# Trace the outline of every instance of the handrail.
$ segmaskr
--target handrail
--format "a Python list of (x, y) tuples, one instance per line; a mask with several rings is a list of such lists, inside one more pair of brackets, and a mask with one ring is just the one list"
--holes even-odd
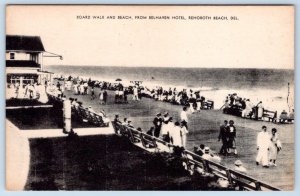
[[(212, 173), (229, 181), (232, 186), (237, 186), (241, 187), (246, 190), (260, 190), (264, 189), (272, 191), (280, 191), (280, 189), (272, 186), (265, 182), (261, 181), (249, 176), (233, 170), (225, 166), (215, 162), (208, 160), (204, 159), (200, 156), (188, 150), (184, 150), (184, 152), (192, 157), (187, 157), (188, 162), (196, 165), (201, 168), (208, 173)], [(170, 143), (164, 141), (159, 138), (149, 135), (145, 133), (129, 127), (118, 122), (112, 122), (114, 128), (116, 133), (118, 128), (122, 129), (131, 133), (132, 134), (133, 132), (138, 133), (134, 137), (141, 137), (139, 138), (142, 142), (144, 136), (151, 139), (153, 142), (160, 143), (170, 148), (174, 147), (174, 145)], [(121, 134), (128, 137), (126, 133)], [(136, 142), (130, 140), (134, 143)]]
[[(78, 114), (80, 118), (84, 118), (84, 116), (87, 116), (87, 119), (91, 124), (100, 126), (104, 126), (106, 125), (103, 121), (103, 117), (95, 112), (91, 111), (88, 110), (81, 106), (77, 107), (71, 106), (72, 111), (77, 113), (74, 114), (80, 113), (82, 110), (85, 113), (83, 117), (81, 114)], [(63, 99), (52, 94), (48, 93), (48, 96), (52, 98), (54, 100), (60, 103), (61, 104), (63, 103)], [(77, 115), (76, 117), (78, 117)]]

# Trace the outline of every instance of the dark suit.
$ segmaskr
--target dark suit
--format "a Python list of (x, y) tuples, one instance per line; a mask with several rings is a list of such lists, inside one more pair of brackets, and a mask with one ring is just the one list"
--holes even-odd
[(159, 137), (161, 129), (162, 123), (162, 119), (159, 117), (155, 117), (153, 121), (154, 127), (155, 127), (154, 134), (155, 137)]
[(220, 126), (220, 131), (218, 139), (221, 140), (222, 140), (222, 146), (220, 150), (220, 154), (227, 154), (228, 142), (229, 137), (228, 133), (228, 129), (227, 126), (223, 125)]

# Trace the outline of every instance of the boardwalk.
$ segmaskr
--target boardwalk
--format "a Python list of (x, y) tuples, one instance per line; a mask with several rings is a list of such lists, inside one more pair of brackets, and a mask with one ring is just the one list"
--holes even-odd
[[(215, 110), (208, 111), (204, 111), (190, 115), (190, 133), (188, 136), (187, 148), (192, 151), (194, 145), (204, 144), (211, 147), (212, 150), (218, 151), (222, 143), (218, 141), (219, 127), (223, 120), (234, 120), (237, 128), (237, 143), (238, 155), (230, 157), (222, 157), (222, 162), (229, 167), (233, 167), (234, 160), (241, 159), (248, 171), (249, 175), (271, 184), (284, 190), (292, 190), (294, 182), (294, 125), (279, 125), (267, 122), (262, 122), (250, 120), (223, 114), (221, 111)], [(90, 100), (90, 95), (75, 95), (71, 92), (66, 92), (67, 97), (76, 97), (78, 100), (83, 102), (85, 107), (92, 106), (95, 111), (99, 111), (104, 109), (112, 120), (115, 114), (119, 114), (121, 118), (127, 117), (131, 119), (135, 127), (140, 127), (145, 131), (149, 129), (152, 124), (153, 118), (157, 112), (161, 112), (168, 111), (175, 120), (179, 118), (179, 114), (182, 108), (181, 106), (176, 106), (169, 103), (159, 102), (145, 98), (138, 102), (129, 101), (129, 104), (114, 104), (113, 92), (109, 92), (108, 103), (107, 105), (99, 105), (98, 100)], [(266, 125), (269, 130), (274, 127), (278, 129), (278, 133), (283, 144), (283, 149), (280, 153), (277, 162), (277, 167), (273, 167), (268, 169), (255, 165), (256, 149), (256, 136), (262, 125)], [(98, 91), (96, 90), (96, 96)]]

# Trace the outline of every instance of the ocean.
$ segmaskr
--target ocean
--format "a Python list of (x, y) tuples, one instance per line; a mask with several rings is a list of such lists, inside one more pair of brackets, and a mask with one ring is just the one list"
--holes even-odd
[[(279, 69), (237, 69), (215, 68), (176, 68), (170, 67), (166, 68), (148, 67), (119, 67), (97, 66), (74, 66), (61, 65), (57, 66), (45, 66), (45, 70), (53, 72), (57, 75), (71, 76), (79, 76), (83, 78), (90, 78), (94, 80), (113, 81), (117, 78), (121, 78), (126, 86), (132, 81), (143, 81), (143, 85), (153, 89), (156, 86), (162, 86), (167, 89), (176, 87), (179, 91), (183, 88), (192, 89), (196, 89), (201, 91), (201, 95), (215, 102), (215, 109), (219, 108), (224, 104), (224, 100), (227, 94), (236, 93), (241, 97), (245, 98), (249, 98), (252, 103), (256, 104), (261, 100), (265, 108), (271, 110), (276, 110), (280, 112), (283, 110), (290, 111), (294, 106), (294, 70)], [(291, 85), (288, 89), (288, 83)]]

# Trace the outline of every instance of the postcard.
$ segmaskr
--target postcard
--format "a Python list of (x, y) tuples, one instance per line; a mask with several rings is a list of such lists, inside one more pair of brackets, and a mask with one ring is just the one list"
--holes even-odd
[(245, 191), (290, 191), (294, 189), (295, 132), (294, 127), (294, 32), (294, 5), (288, 5), (7, 5), (6, 10), (6, 189), (12, 191), (53, 190), (144, 190)]

